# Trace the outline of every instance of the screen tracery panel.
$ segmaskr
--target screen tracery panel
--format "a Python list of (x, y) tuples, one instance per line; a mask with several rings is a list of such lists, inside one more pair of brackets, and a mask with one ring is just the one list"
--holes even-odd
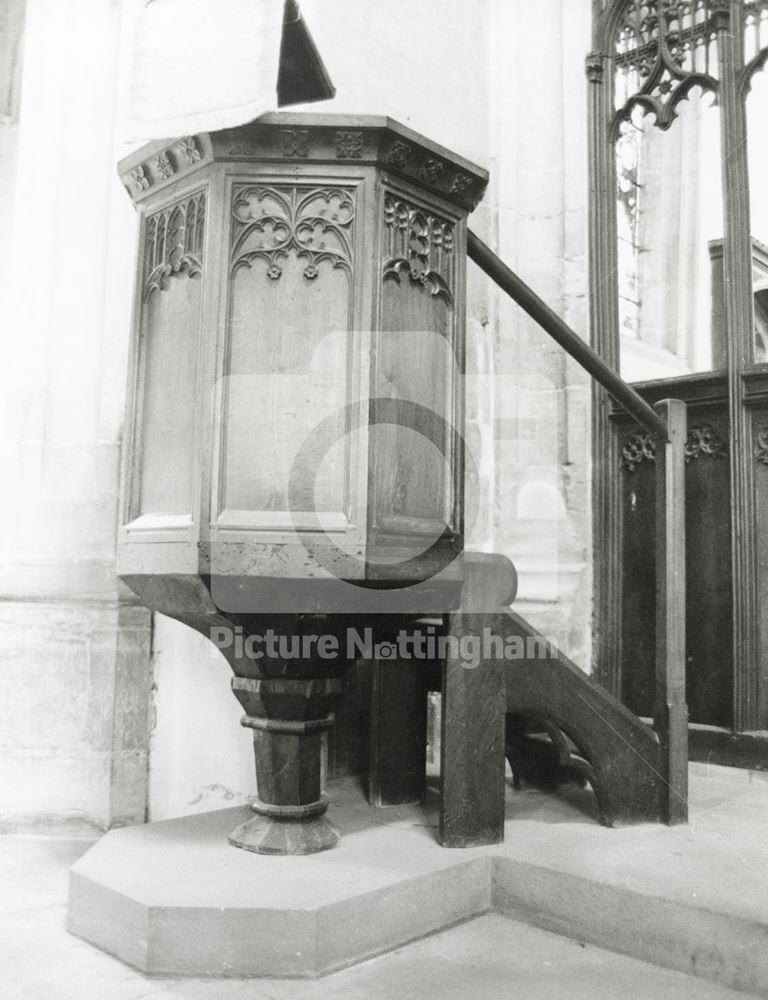
[(709, 257), (709, 244), (723, 239), (723, 218), (720, 174), (719, 109), (713, 105), (717, 94), (717, 41), (708, 0), (672, 3), (661, 0), (634, 0), (624, 5), (614, 33), (613, 58), (618, 297), (622, 376), (633, 382), (708, 371), (725, 365), (724, 330), (712, 323), (718, 270)]

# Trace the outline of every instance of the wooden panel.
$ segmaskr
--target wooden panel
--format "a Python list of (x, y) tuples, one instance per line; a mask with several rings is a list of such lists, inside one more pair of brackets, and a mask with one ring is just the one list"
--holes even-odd
[[(441, 738), (441, 766), (440, 841), (444, 847), (463, 847), (502, 842), (504, 834), (505, 800), (505, 719), (507, 710), (504, 664), (502, 659), (486, 659), (475, 669), (469, 669), (458, 656), (449, 655), (444, 663)], [(466, 553), (462, 610), (447, 617), (447, 633), (460, 641), (462, 636), (483, 636), (483, 629), (494, 624), (493, 609), (505, 607), (514, 599), (517, 587), (517, 575), (510, 561), (501, 555)]]
[(198, 193), (149, 217), (145, 230), (143, 300), (141, 318), (141, 362), (143, 397), (140, 401), (140, 420), (141, 459), (139, 501), (139, 514), (190, 513), (192, 509), (194, 430), (202, 290), (201, 270), (205, 214), (205, 195)]
[(432, 211), (388, 192), (384, 206), (384, 253), (380, 324), (373, 395), (384, 401), (375, 412), (372, 439), (376, 521), (388, 531), (440, 533), (442, 526), (451, 525), (454, 502), (450, 462), (453, 445), (452, 422), (457, 364), (454, 352), (455, 319), (453, 306), (455, 290), (454, 223)]
[[(689, 417), (688, 458), (686, 467), (687, 657), (687, 699), (692, 722), (724, 726), (731, 725), (732, 687), (733, 679), (729, 500), (729, 475), (724, 414), (702, 417), (694, 409)], [(637, 714), (646, 717), (653, 715), (655, 626), (655, 560), (653, 548), (653, 525), (654, 505), (653, 462), (642, 449), (648, 437), (628, 434), (623, 437), (624, 451), (622, 475), (623, 541), (622, 701)], [(710, 428), (715, 437), (700, 438)]]
[[(446, 847), (463, 847), (502, 842), (504, 827), (505, 763), (505, 719), (506, 709), (503, 660), (488, 660), (478, 670), (467, 669), (460, 660), (449, 657), (444, 666), (441, 748), (441, 792), (440, 843)], [(488, 615), (458, 613), (448, 616), (448, 632), (459, 639), (464, 635), (480, 636), (489, 619)]]
[[(377, 423), (372, 432), (372, 444), (375, 456), (376, 518), (420, 518), (448, 523), (452, 506), (450, 467), (441, 451), (447, 452), (450, 442), (446, 440), (446, 420), (451, 381), (450, 347), (444, 338), (450, 331), (450, 314), (445, 303), (430, 296), (422, 287), (407, 280), (401, 283), (389, 278), (384, 284), (382, 318), (385, 329), (380, 333), (376, 381), (376, 397), (404, 401), (394, 405), (381, 419), (395, 420), (403, 424)], [(407, 403), (417, 403), (424, 410), (415, 412)]]
[[(343, 443), (332, 449), (333, 442), (342, 438), (345, 426), (342, 416), (316, 427), (329, 415), (338, 413), (346, 402), (346, 371), (351, 289), (351, 247), (354, 212), (354, 195), (344, 188), (237, 186), (233, 198), (233, 275), (231, 283), (223, 504), (229, 510), (342, 511), (344, 504), (345, 453)], [(314, 430), (313, 448), (300, 468), (295, 467), (296, 453)], [(315, 476), (315, 458), (328, 452)], [(289, 475), (296, 477), (289, 500)]]
[(373, 683), (371, 699), (370, 764), (368, 797), (371, 804), (377, 806), (395, 805), (421, 801), (424, 795), (426, 774), (427, 700), (428, 665), (421, 659), (406, 660), (381, 660), (373, 663)]
[[(730, 477), (726, 445), (714, 458), (701, 454), (689, 461), (686, 470), (686, 550), (688, 599), (687, 604), (687, 677), (689, 714), (692, 722), (725, 726), (733, 722), (733, 638), (730, 505)], [(727, 441), (727, 423), (724, 415), (722, 421), (712, 421), (720, 441)], [(691, 427), (701, 423), (691, 418)]]
[(652, 716), (655, 689), (654, 670), (655, 640), (655, 551), (653, 543), (654, 533), (654, 470), (652, 462), (643, 462), (631, 471), (625, 463), (622, 472), (623, 534), (622, 543), (622, 687), (621, 700), (639, 716), (648, 717)]
[(328, 733), (328, 774), (330, 778), (349, 776), (361, 776), (367, 774), (369, 767), (370, 706), (372, 673), (370, 662), (360, 659), (343, 677), (344, 689), (336, 710), (336, 723)]

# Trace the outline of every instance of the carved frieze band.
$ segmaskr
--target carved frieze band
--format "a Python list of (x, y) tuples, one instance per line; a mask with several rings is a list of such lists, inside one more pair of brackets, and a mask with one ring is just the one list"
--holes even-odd
[(148, 217), (146, 227), (144, 246), (144, 273), (143, 296), (145, 300), (153, 290), (166, 288), (168, 277), (185, 272), (192, 278), (202, 272), (203, 260), (206, 197), (204, 192), (199, 192)]
[(400, 139), (392, 139), (384, 154), (384, 163), (399, 171), (412, 176), (433, 187), (445, 187), (449, 193), (467, 197), (475, 204), (482, 194), (483, 186), (475, 178), (436, 156), (425, 156), (423, 151)]
[(281, 263), (292, 253), (307, 262), (302, 273), (305, 279), (313, 282), (320, 274), (319, 267), (323, 262), (351, 273), (353, 258), (353, 230), (355, 215), (355, 193), (353, 188), (247, 184), (235, 187), (232, 204), (233, 226), (231, 261), (233, 272), (241, 266), (252, 266), (256, 260), (265, 261), (267, 278), (278, 281), (282, 275)]
[(766, 425), (758, 431), (757, 435), (755, 457), (757, 461), (761, 464), (768, 466), (768, 425)]
[[(727, 457), (727, 447), (725, 442), (717, 431), (710, 425), (702, 424), (690, 428), (685, 445), (685, 457), (686, 463), (701, 457), (719, 459)], [(622, 466), (625, 471), (632, 473), (644, 462), (654, 462), (656, 455), (656, 441), (652, 434), (644, 432), (637, 432), (624, 440), (622, 451)]]
[(454, 224), (391, 194), (387, 194), (384, 203), (384, 217), (386, 236), (384, 278), (393, 277), (399, 282), (402, 274), (406, 274), (411, 281), (422, 286), (434, 296), (442, 297), (449, 305), (453, 305), (453, 291)]
[(202, 152), (195, 137), (189, 136), (175, 141), (166, 148), (130, 170), (127, 176), (129, 191), (132, 195), (140, 195), (148, 190), (154, 185), (162, 183), (201, 161)]
[(375, 163), (404, 175), (415, 182), (429, 187), (471, 209), (480, 201), (487, 183), (486, 178), (467, 169), (421, 144), (383, 129), (355, 127), (352, 122), (348, 128), (316, 127), (276, 127), (267, 124), (243, 130), (224, 131), (221, 151), (225, 157), (246, 160), (366, 161)]

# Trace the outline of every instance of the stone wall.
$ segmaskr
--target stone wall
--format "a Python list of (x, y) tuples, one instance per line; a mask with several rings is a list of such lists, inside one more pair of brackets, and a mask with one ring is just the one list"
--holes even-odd
[[(588, 0), (542, 0), (535, 5), (535, 17), (529, 4), (498, 1), (492, 38), (491, 119), (491, 199), (497, 253), (581, 336), (588, 339), (586, 84), (583, 65), (590, 41), (590, 5)], [(517, 566), (521, 584), (516, 608), (585, 668), (589, 669), (590, 582), (589, 431), (590, 390), (588, 376), (505, 296), (493, 296), (491, 327), (494, 336), (495, 434), (494, 548), (508, 555)]]
[(78, 0), (77, 4), (27, 0), (16, 149), (4, 148), (3, 176), (14, 179), (1, 193), (0, 218), (11, 219), (10, 254), (3, 254), (0, 327), (4, 332), (1, 384), (0, 456), (3, 485), (0, 502), (0, 819), (35, 821), (53, 816), (99, 824), (142, 821), (146, 811), (150, 617), (117, 582), (114, 567), (120, 445), (130, 313), (135, 216), (115, 175), (114, 127), (120, 29), (119, 6), (107, 0)]

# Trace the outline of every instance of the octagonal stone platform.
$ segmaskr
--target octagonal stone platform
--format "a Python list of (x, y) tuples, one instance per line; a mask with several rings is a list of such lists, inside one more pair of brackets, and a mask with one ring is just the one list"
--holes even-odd
[(490, 909), (489, 858), (440, 849), (422, 815), (409, 808), (376, 810), (369, 807), (354, 781), (334, 782), (331, 796), (344, 836), (334, 850), (298, 858), (261, 856), (234, 849), (226, 840), (231, 829), (254, 815), (246, 806), (111, 831), (73, 867), (70, 877), (68, 929), (146, 973), (233, 976), (313, 976), (350, 964)]
[(764, 873), (768, 868), (768, 777), (691, 765), (691, 827), (647, 825), (610, 830), (596, 824), (589, 791), (575, 788), (558, 798), (530, 789), (508, 793), (505, 844), (467, 850), (445, 850), (436, 843), (436, 794), (422, 807), (371, 809), (355, 781), (333, 782), (328, 790), (343, 837), (337, 848), (317, 855), (290, 858), (261, 856), (233, 849), (226, 840), (233, 825), (251, 815), (247, 806), (113, 831), (105, 835), (71, 870), (68, 927), (74, 933), (150, 975), (313, 977), (365, 959), (489, 910), (587, 942), (768, 998), (768, 898)]

